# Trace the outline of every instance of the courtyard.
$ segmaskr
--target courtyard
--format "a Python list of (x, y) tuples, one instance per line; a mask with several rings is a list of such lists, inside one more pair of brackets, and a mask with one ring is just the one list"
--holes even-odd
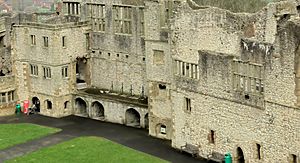
[[(139, 129), (116, 124), (98, 121), (81, 117), (71, 116), (63, 118), (52, 118), (39, 115), (31, 115), (29, 116), (18, 116), (0, 117), (1, 129), (2, 137), (9, 134), (10, 138), (4, 147), (0, 148), (0, 162), (76, 162), (120, 162), (120, 160), (123, 162), (172, 162), (176, 163), (187, 162), (191, 163), (196, 162), (206, 162), (206, 161), (194, 158), (189, 155), (182, 153), (171, 148), (170, 141), (162, 140), (148, 136), (147, 130)], [(18, 131), (13, 134), (8, 132), (14, 132)]]

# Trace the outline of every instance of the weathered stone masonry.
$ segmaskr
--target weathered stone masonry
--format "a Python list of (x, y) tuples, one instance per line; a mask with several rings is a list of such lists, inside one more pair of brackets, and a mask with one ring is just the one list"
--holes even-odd
[(16, 101), (28, 100), (39, 106), (40, 114), (57, 117), (73, 115), (88, 117), (93, 119), (149, 129), (149, 135), (172, 141), (172, 146), (180, 150), (194, 149), (192, 154), (214, 160), (222, 160), (225, 153), (230, 152), (233, 157), (233, 162), (262, 163), (295, 163), (300, 162), (300, 158), (299, 60), (299, 2), (287, 1), (270, 4), (257, 13), (234, 13), (222, 9), (206, 6), (199, 6), (191, 0), (90, 0), (86, 1), (76, 0), (65, 0), (61, 2), (62, 9), (56, 14), (39, 16), (20, 15), (17, 23), (13, 25), (11, 34), (12, 76), (1, 77), (0, 101), (8, 101), (0, 107), (13, 107)]

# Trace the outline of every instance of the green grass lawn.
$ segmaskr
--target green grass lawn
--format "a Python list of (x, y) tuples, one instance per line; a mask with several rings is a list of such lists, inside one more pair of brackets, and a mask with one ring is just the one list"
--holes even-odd
[(8, 163), (22, 162), (31, 163), (167, 163), (167, 161), (162, 160), (153, 156), (143, 153), (121, 145), (102, 138), (94, 137), (80, 137), (51, 147), (45, 148), (27, 155), (14, 159), (5, 162)]
[(30, 140), (36, 139), (42, 137), (46, 135), (60, 131), (60, 129), (51, 128), (37, 125), (31, 124), (0, 124), (0, 150), (5, 148), (13, 146), (17, 144), (24, 143)]

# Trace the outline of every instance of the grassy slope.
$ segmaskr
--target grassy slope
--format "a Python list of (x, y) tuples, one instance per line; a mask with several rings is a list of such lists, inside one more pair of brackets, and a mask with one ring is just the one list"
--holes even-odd
[(32, 124), (0, 124), (0, 150), (5, 148), (10, 147), (14, 145), (26, 142), (34, 139), (39, 138), (46, 135), (60, 131), (59, 129), (50, 128), (42, 126), (40, 126)]
[(51, 147), (45, 148), (41, 150), (19, 158), (8, 161), (6, 162), (9, 163), (23, 162), (30, 163), (57, 163), (91, 163), (95, 162), (100, 163), (166, 163), (166, 161), (160, 159), (138, 151), (132, 149), (115, 143), (105, 139), (94, 137), (80, 137)]
[(272, 2), (281, 1), (279, 0), (194, 0), (197, 4), (202, 5), (214, 6), (216, 7), (223, 8), (229, 10), (233, 12), (246, 12), (251, 13), (259, 11), (261, 9), (269, 3)]

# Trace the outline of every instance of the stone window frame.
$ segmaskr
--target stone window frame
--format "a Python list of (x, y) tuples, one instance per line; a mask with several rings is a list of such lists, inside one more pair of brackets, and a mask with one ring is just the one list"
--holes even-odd
[(186, 62), (176, 59), (174, 59), (174, 69), (176, 70), (175, 73), (176, 76), (185, 77), (187, 78), (199, 80), (200, 78), (199, 71), (200, 73), (198, 64)]
[(46, 79), (51, 79), (52, 75), (51, 77), (51, 68), (46, 66), (43, 66), (43, 71), (45, 80)]
[(43, 43), (44, 47), (49, 47), (49, 37), (47, 36), (43, 36), (43, 40), (44, 44)]
[(173, 12), (172, 14), (173, 4), (173, 0), (165, 0), (161, 2), (162, 4), (160, 6), (160, 27), (163, 29), (167, 29), (170, 22), (170, 17), (171, 19)]
[(11, 90), (11, 91), (4, 92), (0, 92), (0, 105), (2, 104), (6, 104), (15, 102), (15, 90)]
[(68, 66), (63, 66), (62, 69), (62, 77), (65, 78), (69, 78)]
[(30, 76), (32, 76), (37, 77), (39, 73), (38, 72), (38, 65), (34, 64), (29, 64), (30, 72)]
[(66, 36), (62, 36), (62, 47), (65, 48), (66, 48), (67, 44)]
[(31, 40), (31, 44), (32, 46), (36, 45), (36, 35), (30, 35)]
[(63, 2), (63, 10), (65, 15), (80, 15), (81, 6), (80, 2)]
[(90, 20), (91, 18), (92, 28), (93, 30), (101, 32), (105, 32), (106, 28), (106, 13), (107, 13), (105, 4), (97, 3), (87, 3), (88, 12), (88, 16)]
[(133, 12), (133, 6), (119, 5), (113, 5), (113, 26), (114, 32), (115, 34), (119, 34), (132, 35), (132, 30)]
[(265, 72), (264, 67), (262, 64), (258, 64), (249, 62), (245, 62), (240, 60), (233, 59), (233, 87), (234, 91), (240, 92), (244, 92), (245, 94), (259, 96), (263, 96), (264, 94), (264, 76)]
[[(162, 50), (153, 49), (153, 64), (156, 65), (161, 65), (165, 64), (165, 52)], [(163, 57), (161, 59), (157, 59), (160, 57)]]
[(190, 113), (191, 113), (192, 109), (192, 99), (187, 97), (184, 97), (184, 111)]
[(214, 130), (210, 130), (208, 138), (209, 143), (211, 144), (215, 144), (216, 142), (216, 131)]
[(145, 8), (143, 7), (139, 7), (138, 11), (139, 9), (139, 23), (140, 27), (139, 25), (140, 29), (140, 33), (141, 37), (145, 37), (145, 25), (144, 16)]
[(261, 160), (263, 159), (262, 155), (263, 157), (262, 152), (262, 148), (261, 144), (257, 143), (255, 143), (256, 149), (256, 158), (257, 160)]

